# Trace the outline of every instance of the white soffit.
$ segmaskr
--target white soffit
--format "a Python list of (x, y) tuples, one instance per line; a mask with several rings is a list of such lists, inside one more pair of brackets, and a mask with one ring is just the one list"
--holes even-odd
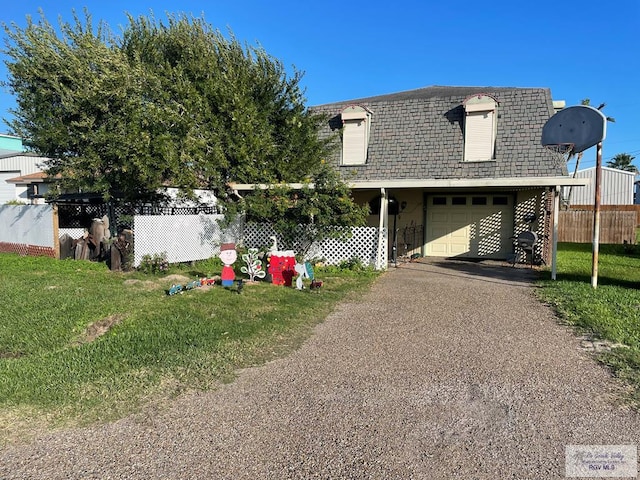
[[(591, 183), (591, 179), (587, 178), (555, 177), (511, 177), (508, 178), (449, 179), (414, 179), (392, 180), (375, 180), (353, 181), (348, 182), (350, 187), (354, 189), (407, 188), (520, 188), (531, 187), (535, 188), (563, 186), (586, 186)], [(256, 189), (268, 189), (272, 185), (264, 184), (230, 184), (231, 188), (240, 191), (248, 191)], [(313, 189), (313, 184), (292, 183), (287, 185), (293, 188), (302, 188), (305, 184)]]
[(466, 179), (423, 179), (354, 181), (350, 182), (350, 186), (355, 189), (382, 188), (476, 188), (482, 187), (489, 188), (508, 187), (506, 188), (539, 187), (572, 186), (585, 186), (590, 184), (591, 180), (587, 178), (555, 177), (511, 177), (509, 178), (488, 178)]

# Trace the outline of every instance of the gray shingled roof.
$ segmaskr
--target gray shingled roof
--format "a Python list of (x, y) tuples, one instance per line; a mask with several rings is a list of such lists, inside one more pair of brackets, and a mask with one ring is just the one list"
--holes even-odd
[[(418, 179), (453, 179), (550, 176), (566, 175), (566, 164), (558, 165), (540, 143), (542, 127), (553, 112), (550, 90), (545, 88), (483, 87), (457, 87), (434, 86), (415, 90), (327, 104), (313, 107), (314, 111), (327, 113), (331, 118), (322, 135), (328, 135), (341, 129), (340, 111), (346, 106), (356, 104), (366, 107), (373, 111), (367, 165), (342, 167), (350, 172), (355, 172), (355, 180)], [(495, 160), (483, 162), (463, 162), (463, 102), (468, 96), (479, 93), (490, 95), (499, 101)], [(340, 151), (330, 160), (338, 165), (340, 161)]]

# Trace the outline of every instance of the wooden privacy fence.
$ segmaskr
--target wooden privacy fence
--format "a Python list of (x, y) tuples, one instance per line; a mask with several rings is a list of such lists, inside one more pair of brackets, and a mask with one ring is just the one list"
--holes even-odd
[[(621, 244), (625, 241), (633, 244), (635, 243), (636, 215), (635, 211), (617, 211), (609, 210), (600, 212), (600, 227), (599, 242), (603, 244)], [(579, 243), (591, 243), (593, 239), (593, 211), (572, 209), (565, 211), (560, 211), (558, 222), (558, 241), (562, 242)]]
[[(636, 225), (640, 227), (640, 205), (632, 204), (634, 205), (601, 205), (601, 212), (606, 211), (631, 211), (636, 213)], [(593, 210), (594, 206), (592, 205), (571, 205), (570, 208), (572, 210)]]

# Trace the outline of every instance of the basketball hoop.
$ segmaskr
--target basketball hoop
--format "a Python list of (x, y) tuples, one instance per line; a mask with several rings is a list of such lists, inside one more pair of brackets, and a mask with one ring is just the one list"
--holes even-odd
[(561, 167), (566, 165), (568, 161), (575, 153), (574, 149), (575, 145), (574, 143), (560, 143), (558, 144), (544, 145), (544, 148), (551, 153), (555, 166)]

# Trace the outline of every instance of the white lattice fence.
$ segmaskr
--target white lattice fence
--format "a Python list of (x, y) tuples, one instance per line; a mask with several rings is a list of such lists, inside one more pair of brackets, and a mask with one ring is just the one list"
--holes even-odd
[[(218, 223), (224, 216), (200, 214), (202, 215), (135, 215), (134, 220), (134, 265), (139, 266), (143, 256), (166, 253), (169, 263), (186, 262), (211, 258), (219, 253), (219, 245), (224, 242), (232, 242), (249, 247), (265, 248), (272, 245), (272, 236), (276, 236), (271, 226), (262, 224), (244, 224), (240, 220), (222, 231)], [(322, 258), (329, 264), (337, 264), (342, 261), (358, 258), (366, 265), (370, 265), (376, 268), (385, 268), (387, 260), (387, 233), (384, 229), (381, 234), (376, 227), (353, 227), (351, 236), (345, 240), (329, 239), (312, 245), (307, 254), (307, 259)], [(79, 237), (82, 232), (64, 229), (74, 238)], [(279, 247), (296, 250), (296, 246), (283, 245), (279, 238)], [(378, 242), (382, 244), (379, 249)]]
[(169, 263), (185, 262), (210, 258), (218, 253), (220, 243), (228, 241), (237, 242), (239, 237), (239, 226), (232, 227), (222, 232), (217, 222), (224, 217), (221, 215), (164, 215), (134, 216), (134, 265), (138, 267), (144, 255), (149, 255), (166, 253)]
[[(307, 259), (323, 259), (329, 264), (337, 264), (343, 261), (358, 258), (366, 265), (370, 265), (380, 269), (385, 267), (387, 259), (386, 255), (387, 249), (386, 240), (387, 236), (384, 230), (381, 235), (377, 227), (352, 227), (350, 236), (344, 240), (338, 239), (328, 239), (313, 244), (306, 255)], [(271, 245), (273, 235), (277, 238), (279, 248), (298, 250), (298, 245), (283, 245), (281, 240), (270, 225), (264, 224), (247, 223), (244, 227), (242, 241), (245, 246), (260, 248)], [(378, 242), (382, 242), (382, 248), (378, 248)]]
[(60, 239), (65, 233), (73, 239), (76, 240), (80, 238), (84, 235), (86, 229), (82, 228), (59, 228), (59, 235)]

